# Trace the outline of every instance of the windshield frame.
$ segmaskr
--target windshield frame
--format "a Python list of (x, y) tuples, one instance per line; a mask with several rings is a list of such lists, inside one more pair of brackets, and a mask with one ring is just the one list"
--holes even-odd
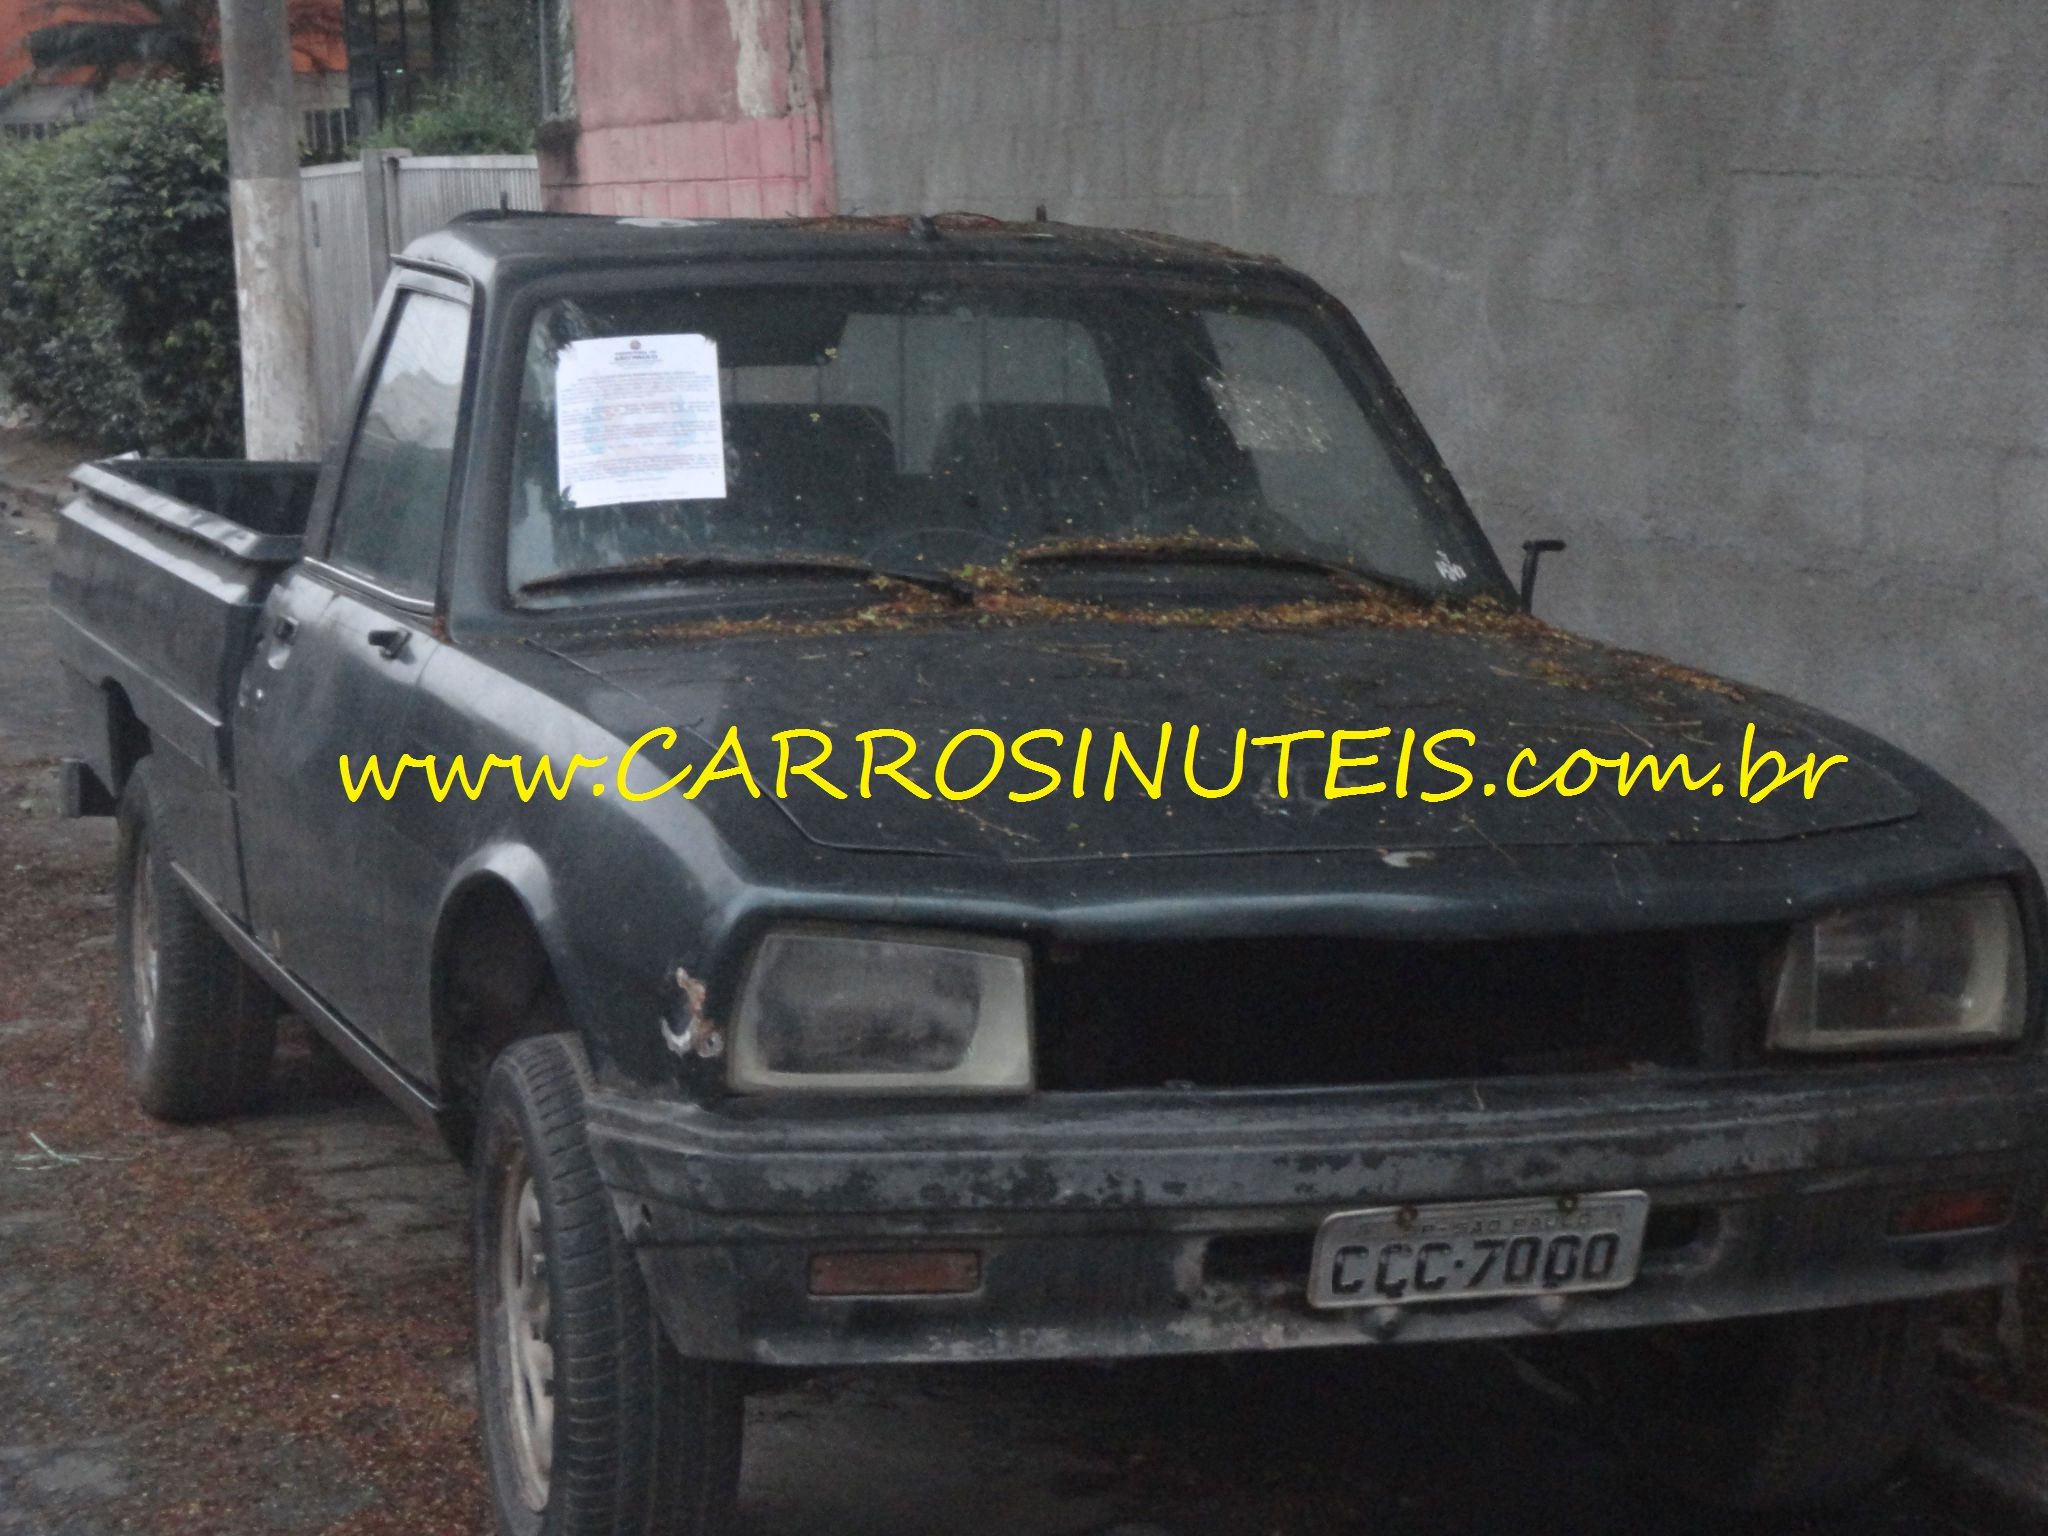
[(529, 331), (542, 306), (563, 298), (606, 300), (683, 288), (725, 287), (906, 286), (1080, 287), (1141, 289), (1214, 304), (1242, 304), (1289, 312), (1321, 344), (1361, 410), (1383, 422), (1390, 460), (1419, 503), (1446, 521), (1474, 562), (1465, 591), (1443, 594), (1441, 600), (1464, 603), (1483, 596), (1510, 606), (1517, 600), (1505, 569), (1428, 434), (1352, 313), (1320, 287), (1290, 268), (1260, 264), (1214, 272), (1191, 266), (1141, 267), (1124, 263), (1052, 257), (1032, 259), (944, 247), (930, 255), (913, 258), (811, 256), (678, 261), (551, 271), (506, 286), (491, 318), (500, 363), (489, 383), (493, 440), (475, 478), (475, 527), (484, 544), (479, 596), (499, 615), (524, 619), (647, 609), (757, 606), (771, 589), (810, 604), (825, 595), (816, 581), (790, 582), (766, 574), (740, 582), (720, 576), (527, 596), (510, 582), (509, 550), (514, 444)]

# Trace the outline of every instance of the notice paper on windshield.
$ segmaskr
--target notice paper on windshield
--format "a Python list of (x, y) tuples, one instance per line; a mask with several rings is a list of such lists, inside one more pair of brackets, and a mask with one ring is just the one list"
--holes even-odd
[(654, 501), (724, 499), (727, 490), (716, 342), (704, 335), (676, 334), (577, 340), (562, 348), (555, 367), (559, 493), (565, 505), (578, 508)]

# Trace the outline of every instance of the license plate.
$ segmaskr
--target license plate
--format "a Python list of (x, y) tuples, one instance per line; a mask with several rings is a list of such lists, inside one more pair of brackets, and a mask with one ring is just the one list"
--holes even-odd
[(1628, 1286), (1636, 1278), (1649, 1208), (1649, 1196), (1637, 1190), (1577, 1196), (1526, 1198), (1471, 1203), (1386, 1207), (1332, 1214), (1321, 1224), (1315, 1243), (1307, 1296), (1314, 1307), (1335, 1308), (1612, 1290)]

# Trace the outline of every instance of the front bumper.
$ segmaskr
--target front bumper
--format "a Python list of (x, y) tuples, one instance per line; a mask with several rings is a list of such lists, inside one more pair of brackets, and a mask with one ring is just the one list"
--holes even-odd
[[(1523, 1080), (1449, 1086), (1267, 1092), (1046, 1095), (1017, 1104), (727, 1102), (717, 1108), (600, 1092), (589, 1105), (590, 1144), (671, 1334), (686, 1354), (780, 1365), (1123, 1356), (1389, 1341), (1468, 1339), (1644, 1326), (1924, 1297), (2000, 1284), (2014, 1274), (2048, 1194), (2048, 1073), (2037, 1059), (1806, 1068), (1745, 1074)], [(1305, 1302), (1310, 1240), (1325, 1215), (1362, 1206), (1588, 1192), (1637, 1187), (1652, 1195), (1651, 1230), (1639, 1279), (1622, 1292), (1325, 1311)], [(970, 1294), (909, 1298), (823, 1298), (809, 1294), (809, 1258), (818, 1253), (925, 1247), (979, 1252), (981, 1285)], [(1908, 1239), (1886, 1235), (1891, 1205), (1907, 1196), (1986, 1188), (2010, 1192), (2011, 1220), (1994, 1230)]]

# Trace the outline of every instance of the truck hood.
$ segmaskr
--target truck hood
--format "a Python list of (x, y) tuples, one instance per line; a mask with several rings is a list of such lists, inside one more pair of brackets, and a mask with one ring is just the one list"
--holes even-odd
[[(1638, 654), (1607, 648), (1521, 618), (1482, 622), (1229, 627), (1187, 619), (991, 623), (970, 618), (897, 629), (657, 635), (631, 632), (557, 639), (548, 647), (582, 673), (586, 711), (625, 741), (663, 724), (687, 733), (683, 759), (698, 763), (735, 726), (765, 794), (774, 794), (778, 730), (820, 729), (835, 741), (824, 775), (851, 794), (841, 801), (796, 778), (780, 809), (809, 840), (830, 848), (1033, 861), (1500, 846), (1767, 842), (1894, 821), (1914, 815), (1917, 800), (1880, 759), (1897, 756), (1870, 738), (1797, 705)], [(860, 732), (885, 727), (910, 733), (920, 746), (908, 774), (929, 788), (938, 751), (956, 732), (981, 727), (1007, 740), (1043, 727), (1064, 733), (1064, 748), (1041, 741), (1031, 749), (1067, 774), (1058, 792), (1027, 804), (1006, 797), (1044, 782), (1012, 766), (994, 788), (966, 801), (920, 800), (884, 780), (859, 797)], [(1723, 792), (1654, 789), (1643, 779), (1627, 797), (1613, 792), (1611, 771), (1588, 793), (1517, 798), (1505, 790), (1510, 762), (1524, 746), (1538, 754), (1517, 782), (1535, 784), (1579, 747), (1603, 757), (1686, 754), (1696, 777), (1717, 762)], [(1299, 743), (1283, 795), (1273, 747), (1249, 747), (1237, 792), (1213, 801), (1190, 793), (1181, 774), (1189, 726), (1201, 727), (1197, 772), (1212, 789), (1229, 780), (1234, 735), (1392, 728), (1390, 737), (1348, 744), (1347, 757), (1380, 750), (1379, 764), (1346, 773), (1343, 783), (1388, 782), (1388, 792), (1325, 799), (1328, 742)], [(1746, 729), (1754, 725), (1751, 757), (1777, 750), (1795, 764), (1845, 754), (1808, 799), (1795, 782), (1754, 803), (1737, 792)], [(1163, 793), (1154, 801), (1124, 764), (1113, 803), (1100, 794), (1116, 731), (1150, 775), (1162, 722), (1173, 726)], [(1455, 799), (1426, 803), (1419, 794), (1457, 781), (1423, 762), (1420, 742), (1447, 729), (1471, 731), (1477, 743), (1447, 742), (1442, 751), (1473, 772), (1473, 787)], [(988, 743), (964, 744), (948, 778), (971, 786), (991, 761)], [(1071, 794), (1072, 753), (1081, 728), (1094, 731), (1086, 795)], [(1406, 729), (1417, 731), (1408, 798), (1392, 793), (1395, 758)], [(713, 786), (697, 804), (717, 818), (716, 799), (746, 792), (734, 781)]]

